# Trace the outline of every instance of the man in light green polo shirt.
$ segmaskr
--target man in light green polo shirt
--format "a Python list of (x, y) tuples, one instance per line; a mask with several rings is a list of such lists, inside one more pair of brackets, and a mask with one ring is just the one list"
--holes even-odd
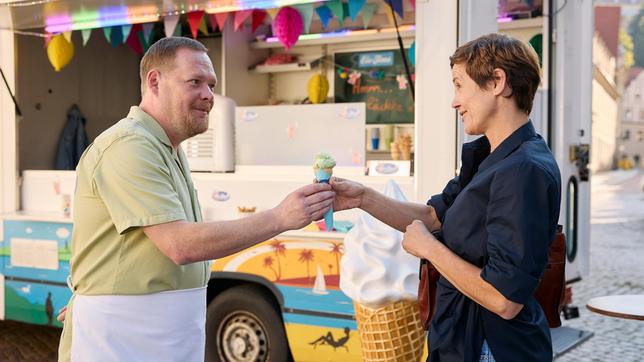
[(154, 44), (141, 61), (142, 102), (132, 108), (126, 117), (100, 135), (82, 156), (77, 169), (71, 266), (74, 294), (67, 310), (59, 351), (59, 361), (204, 361), (205, 289), (210, 272), (207, 260), (223, 257), (268, 239), (286, 230), (298, 229), (322, 217), (332, 204), (334, 195), (328, 184), (309, 184), (291, 193), (275, 208), (239, 220), (204, 223), (186, 160), (179, 143), (208, 129), (208, 112), (213, 108), (213, 92), (217, 79), (206, 49), (199, 42), (186, 38), (165, 38)]

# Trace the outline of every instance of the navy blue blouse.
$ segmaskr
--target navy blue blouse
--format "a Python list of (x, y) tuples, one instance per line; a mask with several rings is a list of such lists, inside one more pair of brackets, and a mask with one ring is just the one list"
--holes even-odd
[(431, 197), (427, 204), (433, 206), (442, 224), (440, 239), (447, 247), (466, 261), (482, 268), (481, 277), (493, 286), (509, 300), (525, 305), (513, 320), (506, 320), (481, 306), (463, 294), (445, 278), (440, 277), (437, 288), (437, 305), (429, 335), (430, 361), (478, 361), (483, 341), (486, 340), (496, 361), (552, 361), (552, 349), (550, 332), (543, 311), (533, 295), (546, 265), (549, 246), (554, 237), (559, 216), (561, 193), (561, 183), (559, 169), (545, 142), (535, 131), (532, 123), (528, 122), (501, 143), (491, 154), (488, 141), (484, 136), (463, 146), (461, 173), (449, 182), (442, 193)]

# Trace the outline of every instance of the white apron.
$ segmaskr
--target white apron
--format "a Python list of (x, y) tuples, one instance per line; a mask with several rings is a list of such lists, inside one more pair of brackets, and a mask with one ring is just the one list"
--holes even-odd
[(72, 333), (71, 362), (100, 361), (110, 362), (115, 361), (140, 362), (157, 361), (204, 362), (205, 349), (206, 287), (193, 289), (172, 291), (142, 295), (74, 296), (72, 320)]

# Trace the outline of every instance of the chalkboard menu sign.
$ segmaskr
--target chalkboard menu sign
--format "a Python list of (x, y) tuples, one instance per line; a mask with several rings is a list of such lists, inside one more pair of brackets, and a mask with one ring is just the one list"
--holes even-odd
[[(399, 49), (377, 51), (335, 53), (335, 102), (366, 102), (366, 123), (371, 124), (404, 123), (414, 123), (414, 105), (409, 87), (406, 83), (405, 67)], [(412, 75), (416, 71), (410, 64)]]

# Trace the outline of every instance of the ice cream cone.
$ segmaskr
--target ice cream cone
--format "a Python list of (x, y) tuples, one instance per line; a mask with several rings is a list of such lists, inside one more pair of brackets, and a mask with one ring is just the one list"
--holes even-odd
[(362, 346), (362, 360), (368, 362), (392, 361), (419, 362), (422, 356), (425, 339), (425, 332), (421, 325), (418, 301), (402, 300), (375, 309), (354, 302), (355, 315)]
[[(325, 153), (321, 153), (316, 156), (313, 164), (313, 168), (316, 179), (319, 182), (323, 182), (328, 183), (333, 173), (333, 168), (336, 164), (336, 161), (329, 155)], [(327, 231), (332, 231), (334, 223), (333, 216), (333, 208), (331, 207), (324, 215), (325, 226)]]

